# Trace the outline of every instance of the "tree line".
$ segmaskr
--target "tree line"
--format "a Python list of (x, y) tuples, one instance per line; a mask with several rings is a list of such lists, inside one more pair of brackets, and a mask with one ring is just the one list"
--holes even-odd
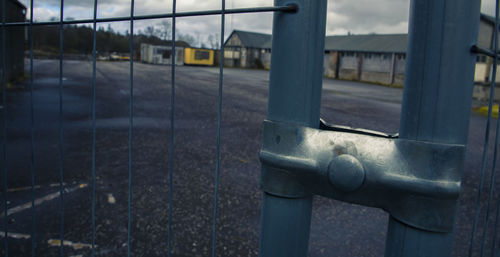
[[(93, 30), (90, 26), (64, 25), (63, 34), (63, 50), (65, 53), (86, 54), (91, 54), (93, 48), (92, 44)], [(114, 30), (109, 24), (106, 30), (104, 27), (99, 27), (96, 32), (96, 49), (99, 54), (115, 52), (120, 53), (128, 53), (130, 36), (128, 31), (121, 33)], [(169, 21), (162, 21), (161, 23), (149, 26), (143, 30), (139, 30), (137, 34), (133, 36), (133, 45), (134, 51), (140, 51), (140, 44), (143, 43), (159, 45), (171, 45), (171, 29)], [(39, 50), (45, 52), (54, 53), (59, 51), (59, 32), (59, 26), (40, 26), (34, 28), (33, 32), (34, 46), (35, 50)], [(214, 41), (214, 36), (210, 35), (208, 38), (208, 46), (204, 43), (200, 43), (195, 37), (189, 34), (184, 34), (176, 32), (177, 41), (183, 41), (182, 46), (194, 46), (198, 43), (199, 46), (216, 48), (218, 47), (218, 42)]]

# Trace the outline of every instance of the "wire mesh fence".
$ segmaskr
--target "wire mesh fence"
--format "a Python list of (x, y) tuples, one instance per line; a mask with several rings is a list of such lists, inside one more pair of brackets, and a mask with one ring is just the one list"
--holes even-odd
[[(91, 93), (91, 142), (90, 146), (91, 162), (91, 177), (90, 181), (91, 199), (90, 215), (91, 223), (91, 241), (90, 245), (81, 244), (75, 248), (90, 248), (91, 257), (100, 253), (96, 251), (96, 175), (96, 144), (97, 91), (96, 87), (97, 37), (98, 23), (128, 21), (130, 25), (129, 30), (129, 61), (128, 142), (127, 148), (128, 154), (128, 174), (126, 238), (125, 244), (127, 257), (131, 255), (132, 221), (132, 194), (134, 151), (133, 152), (134, 134), (134, 22), (138, 20), (171, 19), (172, 23), (172, 42), (171, 47), (172, 59), (170, 85), (171, 90), (170, 115), (170, 143), (168, 181), (168, 231), (165, 239), (167, 243), (166, 255), (171, 256), (172, 252), (172, 233), (174, 194), (174, 179), (173, 174), (175, 165), (175, 132), (176, 128), (175, 117), (175, 91), (176, 65), (175, 61), (176, 37), (176, 19), (180, 17), (187, 17), (213, 15), (220, 15), (221, 23), (220, 42), (224, 41), (225, 36), (224, 32), (225, 14), (232, 14), (270, 12), (290, 12), (295, 10), (296, 6), (285, 6), (229, 9), (225, 9), (225, 1), (222, 1), (222, 9), (216, 10), (185, 12), (176, 12), (176, 0), (173, 1), (171, 13), (138, 16), (134, 16), (135, 2), (131, 0), (130, 17), (97, 18), (99, 5), (97, 0), (93, 4), (93, 18), (81, 20), (65, 20), (64, 14), (65, 6), (64, 0), (60, 2), (59, 21), (35, 22), (33, 18), (34, 8), (31, 0), (29, 8), (30, 17), (28, 22), (6, 21), (6, 4), (7, 0), (3, 0), (2, 5), (2, 71), (3, 77), (2, 100), (2, 152), (3, 156), (2, 167), (4, 223), (2, 236), (4, 245), (2, 252), (4, 256), (14, 256), (19, 254), (19, 250), (9, 255), (9, 237), (16, 237), (17, 233), (10, 233), (9, 228), (9, 203), (8, 183), (10, 170), (7, 169), (8, 149), (9, 147), (7, 125), (10, 107), (7, 103), (6, 58), (6, 31), (11, 27), (23, 27), (28, 29), (29, 37), (29, 51), (30, 133), (31, 143), (30, 147), (31, 199), (29, 206), (31, 213), (30, 256), (37, 256), (37, 247), (38, 241), (37, 228), (44, 224), (37, 224), (37, 202), (35, 190), (39, 167), (35, 161), (35, 130), (34, 71), (34, 27), (41, 26), (58, 26), (59, 36), (58, 76), (57, 80), (58, 88), (58, 138), (57, 147), (59, 167), (59, 175), (58, 192), (56, 196), (59, 200), (59, 211), (58, 220), (59, 228), (58, 239), (49, 240), (50, 245), (59, 246), (59, 256), (69, 255), (65, 250), (74, 243), (67, 239), (68, 229), (65, 221), (66, 211), (68, 207), (64, 197), (68, 190), (65, 180), (65, 152), (64, 148), (65, 118), (65, 108), (64, 89), (65, 85), (64, 38), (65, 25), (75, 24), (92, 24)], [(214, 173), (213, 210), (211, 242), (211, 255), (216, 256), (217, 224), (218, 194), (220, 166), (220, 138), (221, 132), (223, 81), (223, 54), (220, 54), (220, 67), (218, 84), (216, 144)], [(221, 44), (219, 51), (223, 53), (225, 45)], [(87, 187), (84, 183), (79, 187)]]
[[(497, 120), (494, 138), (493, 140), (489, 139), (491, 135), (490, 131), (492, 122), (492, 115), (494, 107), (496, 81), (498, 61), (498, 31), (499, 25), (498, 21), (499, 17), (498, 11), (499, 5), (499, 1), (495, 1), (495, 20), (492, 33), (492, 42), (491, 49), (484, 49), (473, 45), (472, 51), (479, 54), (483, 54), (492, 58), (491, 80), (489, 96), (488, 111), (485, 131), (484, 136), (484, 144), (482, 154), (479, 183), (477, 192), (476, 207), (471, 236), (468, 256), (473, 256), (475, 244), (480, 241), (479, 256), (494, 256), (498, 255), (497, 250), (497, 236), (500, 201), (499, 200), (497, 206), (492, 208), (492, 202), (494, 198), (497, 155), (497, 151), (499, 140), (499, 129), (500, 124)], [(485, 177), (489, 173), (489, 178), (488, 195), (483, 218), (480, 214), (483, 205), (481, 195), (483, 194)], [(493, 224), (493, 234), (489, 233), (491, 225), (491, 220), (490, 216), (491, 212), (495, 213)], [(490, 145), (493, 141), (493, 150), (491, 153)], [(487, 249), (488, 242), (490, 245), (490, 250)], [(481, 223), (483, 227), (479, 227)], [(477, 233), (482, 230), (482, 233)]]
[[(243, 247), (252, 249), (244, 254), (233, 249), (246, 243), (240, 238), (247, 230), (227, 227), (230, 222), (220, 223), (220, 190), (221, 158), (236, 159), (234, 167), (246, 164), (249, 157), (220, 156), (224, 147), (221, 143), (223, 125), (224, 115), (223, 99), (236, 107), (239, 103), (223, 96), (235, 93), (224, 91), (224, 48), (226, 15), (267, 12), (283, 12), (292, 13), (298, 10), (296, 5), (232, 9), (226, 9), (225, 1), (221, 0), (221, 10), (177, 12), (176, 0), (172, 0), (172, 12), (149, 15), (135, 15), (134, 10), (137, 3), (131, 0), (130, 16), (105, 18), (98, 18), (99, 2), (93, 1), (93, 19), (66, 20), (64, 15), (65, 3), (61, 0), (58, 21), (37, 22), (33, 21), (34, 5), (30, 1), (29, 22), (13, 22), (6, 20), (6, 0), (2, 0), (2, 143), (3, 256), (27, 255), (36, 256), (52, 255), (67, 256), (75, 254), (75, 249), (86, 249), (89, 255), (121, 255), (216, 256), (257, 255), (256, 244)], [(216, 96), (193, 87), (188, 94), (182, 93), (179, 99), (176, 83), (194, 75), (176, 65), (176, 20), (183, 17), (204, 17), (211, 15), (221, 16), (218, 78), (207, 83), (217, 87)], [(9, 140), (16, 133), (12, 115), (19, 115), (18, 107), (9, 105), (9, 95), (5, 64), (7, 60), (6, 32), (9, 28), (26, 28), (29, 36), (29, 77), (28, 86), (29, 96), (27, 110), (29, 143), (24, 145), (29, 157), (25, 164), (29, 167), (30, 187), (30, 202), (24, 203), (17, 199), (16, 167), (9, 168), (10, 150), (17, 147), (18, 142)], [(107, 74), (99, 73), (97, 43), (98, 23), (123, 22), (128, 23), (128, 78), (120, 78), (119, 83), (128, 85), (127, 90), (115, 88), (125, 98), (113, 104), (122, 106), (119, 112), (127, 117), (119, 121), (124, 131), (113, 128), (99, 136), (100, 129), (105, 126), (99, 116), (102, 99), (98, 98), (99, 78), (105, 78)], [(497, 223), (500, 209), (495, 202), (495, 181), (499, 123), (496, 127), (494, 139), (491, 140), (492, 113), (494, 109), (494, 97), (490, 97), (475, 214), (470, 232), (468, 256), (498, 255)], [(50, 137), (53, 144), (49, 149), (37, 145), (47, 116), (37, 117), (38, 108), (45, 109), (43, 100), (35, 96), (37, 80), (47, 79), (35, 71), (38, 63), (34, 55), (34, 29), (46, 26), (57, 26), (59, 35), (57, 63), (52, 64), (52, 73), (58, 75), (49, 83), (57, 86), (51, 93), (55, 94), (55, 116), (47, 121), (57, 125), (57, 134)], [(166, 69), (160, 70), (163, 74), (153, 73), (135, 62), (134, 22), (154, 19), (171, 19), (171, 59), (174, 63)], [(68, 78), (80, 73), (82, 80), (86, 79), (91, 89), (84, 94), (90, 100), (85, 107), (90, 110), (88, 122), (84, 124), (90, 133), (85, 138), (88, 143), (72, 148), (73, 141), (66, 142), (67, 134), (73, 135), (74, 125), (71, 121), (75, 106), (71, 95), (68, 99), (64, 89), (75, 85)], [(90, 24), (92, 29), (92, 47), (90, 65), (82, 72), (65, 60), (64, 35), (67, 25)], [(149, 83), (148, 77), (165, 76), (170, 86), (162, 112), (168, 114), (168, 122), (156, 124), (146, 118), (144, 110), (148, 100), (137, 102), (139, 98), (150, 99), (135, 88), (138, 80), (143, 85)], [(176, 180), (176, 166), (182, 165), (184, 170), (199, 169), (179, 159), (176, 149), (180, 146), (189, 148), (211, 148), (205, 153), (213, 157), (201, 163), (213, 174), (195, 178), (183, 173), (182, 183), (191, 183), (195, 186), (206, 185), (211, 178), (213, 186), (212, 191), (196, 189), (180, 189), (181, 182)], [(210, 126), (196, 121), (206, 111), (204, 106), (193, 112), (175, 108), (178, 101), (190, 102), (189, 94), (203, 95), (214, 102), (213, 106), (216, 111), (216, 122)], [(57, 175), (51, 174), (52, 178), (57, 178), (57, 193), (49, 194), (38, 186), (37, 181), (44, 180), (39, 172), (48, 170), (44, 162), (35, 157), (41, 151), (56, 151)], [(100, 177), (105, 169), (112, 169), (114, 164), (122, 174), (110, 174), (110, 181), (125, 174), (126, 190), (118, 195), (107, 194), (105, 199), (100, 199), (95, 190), (102, 190)], [(85, 188), (90, 195), (86, 224), (91, 228), (73, 228), (73, 205), (82, 205), (67, 195), (73, 192), (78, 193), (79, 188)], [(72, 163), (76, 151), (89, 153), (88, 164), (82, 170), (89, 170), (91, 174), (87, 184), (84, 176), (75, 184)], [(187, 220), (194, 223), (196, 228), (210, 224), (210, 233), (201, 232), (206, 240), (199, 242), (187, 235), (176, 233)], [(498, 0), (492, 50), (474, 46), (471, 51), (493, 57), (493, 67), (498, 65)], [(184, 205), (187, 198), (194, 201), (211, 198), (211, 213), (195, 207), (183, 212), (175, 212), (175, 205)], [(116, 197), (127, 204), (116, 209), (124, 217), (111, 217), (97, 213), (98, 209), (109, 208), (101, 202), (114, 202)], [(42, 195), (51, 199), (58, 199), (57, 206), (58, 214), (47, 218), (47, 214), (38, 210)], [(156, 146), (163, 143), (162, 153), (152, 159), (144, 158), (145, 153), (134, 150), (137, 144)], [(138, 181), (137, 177), (148, 177), (148, 170), (144, 166), (154, 166), (157, 159), (169, 160), (159, 168), (165, 172), (145, 182)], [(114, 156), (98, 159), (103, 150), (115, 148), (127, 156), (125, 165), (117, 163)], [(165, 189), (158, 194), (164, 197), (159, 203), (148, 200), (148, 194), (153, 195), (149, 186), (157, 181), (167, 182), (160, 185)], [(147, 133), (140, 129), (144, 126), (170, 128), (161, 132), (163, 139), (146, 137)], [(185, 146), (188, 137), (213, 138), (211, 146), (195, 143), (191, 146)], [(29, 218), (18, 221), (8, 218), (18, 210), (14, 205), (30, 212)], [(235, 247), (227, 250), (225, 245), (218, 244), (218, 233), (227, 233)], [(156, 224), (167, 229), (158, 229), (146, 222), (134, 220), (137, 216), (150, 217), (161, 217)], [(40, 234), (48, 219), (58, 228), (57, 233)], [(163, 243), (160, 251), (148, 249), (147, 238), (152, 238)], [(113, 247), (101, 248), (98, 238), (111, 237)], [(117, 136), (123, 140), (115, 145), (104, 143), (103, 138)], [(158, 215), (151, 215), (156, 211), (150, 204), (165, 204), (166, 210)], [(83, 243), (74, 241), (75, 233), (84, 234), (91, 242)], [(494, 67), (491, 76), (490, 96), (494, 96), (496, 71)], [(322, 256), (322, 242), (313, 240), (310, 244), (317, 245), (315, 255)], [(176, 238), (191, 239), (188, 246), (173, 243)], [(114, 219), (120, 223), (118, 230), (105, 228)], [(385, 234), (370, 233), (366, 236), (384, 241)], [(12, 242), (12, 238), (24, 238), (28, 240), (20, 245)], [(375, 219), (384, 227), (383, 215), (376, 214)], [(45, 243), (58, 250), (57, 254), (45, 249)], [(18, 233), (11, 228), (22, 227), (28, 234)], [(231, 204), (231, 197), (224, 196), (223, 204)], [(238, 223), (238, 214), (229, 218), (233, 223)], [(313, 226), (321, 227), (321, 220), (313, 220)], [(191, 126), (197, 128), (186, 133), (181, 130)], [(158, 149), (150, 148), (147, 154), (154, 155)], [(190, 195), (180, 201), (176, 194)], [(487, 199), (483, 189), (489, 181)], [(230, 193), (244, 195), (241, 188)], [(238, 134), (246, 132), (243, 123), (240, 127)], [(233, 176), (239, 179), (248, 179), (247, 175)], [(466, 256), (464, 252), (454, 252), (455, 256)], [(258, 221), (250, 221), (251, 226), (258, 226)], [(200, 160), (199, 156), (192, 155), (191, 160)], [(109, 163), (103, 168), (99, 168), (99, 163)], [(12, 187), (8, 182), (11, 176), (14, 182)], [(107, 72), (112, 73), (114, 68), (108, 66)], [(194, 115), (192, 119), (183, 119), (187, 115)], [(65, 177), (69, 172), (72, 182)], [(149, 91), (154, 94), (160, 91)], [(242, 91), (249, 89), (237, 88)]]

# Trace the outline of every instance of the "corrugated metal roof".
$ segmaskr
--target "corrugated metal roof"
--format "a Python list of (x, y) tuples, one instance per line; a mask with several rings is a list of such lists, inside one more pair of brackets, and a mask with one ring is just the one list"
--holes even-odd
[[(385, 35), (371, 34), (369, 35), (353, 35), (327, 36), (325, 39), (325, 50), (334, 51), (347, 51), (370, 52), (405, 53), (407, 48), (408, 34), (387, 34)], [(272, 35), (267, 34), (237, 30), (234, 30), (232, 34), (237, 34), (243, 45), (250, 48), (257, 48), (270, 49), (272, 44)]]
[[(237, 30), (233, 30), (232, 34), (236, 34), (239, 38), (244, 46), (250, 48), (257, 48), (270, 49), (272, 44), (272, 36), (268, 34), (267, 34)], [(230, 45), (225, 45), (228, 46), (232, 46)]]
[[(342, 35), (326, 36), (325, 41), (325, 51), (341, 51), (364, 52), (389, 53), (407, 53), (408, 34), (366, 34), (364, 35)], [(232, 31), (238, 35), (244, 46), (248, 47), (270, 49), (272, 44), (272, 35), (238, 30)], [(494, 25), (495, 18), (485, 14), (481, 14), (481, 20)]]
[(20, 2), (16, 0), (11, 0), (11, 2), (12, 2), (20, 7), (20, 8), (25, 9), (26, 9), (25, 5)]
[(375, 34), (370, 34), (368, 35), (353, 35), (331, 36), (327, 36), (325, 40), (325, 50), (336, 51), (345, 51), (368, 52), (397, 53), (406, 53), (407, 48), (408, 36), (407, 34), (387, 34), (383, 35)]

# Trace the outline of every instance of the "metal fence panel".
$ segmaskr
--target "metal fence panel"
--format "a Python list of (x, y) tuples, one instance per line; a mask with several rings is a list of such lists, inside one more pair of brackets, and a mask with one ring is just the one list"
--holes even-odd
[[(289, 155), (279, 159), (279, 152), (265, 152), (271, 144), (277, 150), (280, 144), (289, 144), (290, 148), (307, 145), (305, 129), (316, 129), (318, 133), (348, 133), (360, 135), (370, 143), (370, 137), (387, 142), (410, 142), (415, 147), (444, 146), (445, 150), (465, 147), (468, 133), (475, 54), (480, 53), (494, 58), (493, 67), (498, 64), (498, 0), (496, 2), (496, 20), (494, 32), (494, 49), (485, 49), (474, 46), (478, 31), (480, 0), (412, 0), (411, 8), (408, 55), (399, 138), (378, 133), (332, 127), (320, 121), (320, 110), (327, 0), (275, 0), (275, 7), (226, 9), (225, 0), (221, 0), (222, 10), (176, 12), (176, 0), (172, 0), (172, 13), (135, 16), (135, 1), (131, 1), (130, 15), (123, 17), (98, 18), (98, 0), (93, 1), (93, 19), (64, 20), (65, 1), (60, 0), (59, 21), (33, 22), (34, 0), (30, 1), (30, 20), (26, 22), (11, 22), (6, 20), (6, 0), (2, 0), (1, 42), (2, 64), (2, 173), (4, 216), (3, 232), (5, 256), (9, 256), (8, 188), (9, 172), (7, 162), (9, 155), (6, 55), (6, 30), (11, 27), (29, 27), (30, 116), (31, 236), (31, 255), (36, 256), (36, 233), (35, 180), (37, 173), (35, 158), (35, 119), (33, 66), (34, 50), (33, 27), (58, 25), (59, 41), (58, 80), (58, 195), (59, 255), (64, 257), (65, 235), (64, 212), (65, 208), (64, 149), (64, 36), (65, 24), (92, 24), (91, 159), (91, 255), (96, 256), (96, 58), (96, 33), (98, 23), (129, 21), (129, 47), (130, 55), (128, 116), (127, 256), (131, 256), (132, 204), (134, 101), (134, 20), (172, 19), (172, 59), (171, 72), (169, 180), (167, 255), (172, 256), (173, 216), (175, 132), (176, 68), (176, 18), (183, 17), (217, 15), (221, 16), (219, 76), (217, 95), (217, 119), (211, 245), (211, 256), (216, 257), (218, 201), (219, 185), (223, 91), (225, 20), (227, 14), (274, 12), (272, 64), (270, 79), (269, 108), (266, 123), (284, 123), (288, 129), (295, 129), (295, 147), (284, 135), (271, 138), (271, 143), (265, 141), (261, 155), (263, 196), (259, 255), (264, 257), (295, 256), (306, 256), (308, 252), (312, 204), (312, 196), (317, 194), (355, 203), (383, 208), (390, 213), (394, 210), (388, 202), (394, 198), (380, 199), (380, 192), (368, 191), (374, 196), (358, 194), (357, 190), (385, 181), (386, 177), (369, 177), (374, 168), (350, 148), (335, 149), (331, 160), (323, 155), (322, 149), (304, 148), (301, 156)], [(434, 213), (429, 217), (424, 213), (412, 213), (412, 218), (422, 218), (413, 224), (400, 214), (390, 216), (386, 246), (386, 256), (449, 256), (454, 234), (449, 228), (433, 228), (431, 224), (443, 224), (442, 218), (453, 222), (454, 212), (447, 217)], [(448, 175), (449, 170), (436, 170), (434, 175), (423, 184), (418, 172), (412, 174), (415, 181), (400, 181), (406, 174), (397, 174), (387, 190), (395, 194), (406, 194), (410, 203), (415, 195), (422, 194), (431, 202), (458, 198), (447, 185), (456, 185), (453, 180), (445, 181), (439, 179)], [(496, 76), (495, 67), (492, 72), (489, 109), (476, 212), (472, 232), (469, 256), (473, 256), (473, 248), (480, 217), (480, 202), (485, 174)], [(485, 255), (490, 210), (493, 206), (496, 159), (500, 127), (497, 121), (485, 224), (482, 231), (480, 257)], [(495, 254), (499, 209), (497, 205), (491, 255)], [(444, 163), (440, 150), (432, 149), (424, 153), (424, 159), (431, 156)], [(443, 166), (461, 174), (461, 158), (455, 166)], [(319, 154), (312, 159), (302, 158), (313, 152)], [(340, 165), (342, 171), (339, 176), (336, 165)], [(389, 158), (388, 163), (402, 161)], [(395, 143), (397, 150), (406, 150)], [(385, 175), (393, 175), (390, 170)]]
[[(59, 256), (65, 256), (64, 247), (66, 243), (64, 232), (65, 228), (64, 219), (64, 196), (65, 192), (64, 169), (64, 108), (64, 50), (64, 35), (65, 25), (74, 24), (92, 24), (92, 63), (91, 106), (91, 245), (91, 255), (96, 256), (96, 213), (96, 71), (96, 64), (97, 56), (96, 41), (97, 23), (109, 22), (130, 21), (129, 40), (130, 68), (129, 75), (128, 157), (128, 185), (127, 208), (127, 256), (131, 256), (131, 240), (133, 236), (131, 232), (132, 206), (133, 142), (134, 110), (134, 55), (133, 51), (134, 43), (134, 21), (172, 18), (172, 54), (174, 62), (171, 66), (171, 77), (170, 136), (171, 140), (169, 162), (169, 211), (167, 243), (167, 255), (172, 256), (172, 234), (173, 179), (175, 140), (175, 45), (176, 17), (185, 17), (215, 15), (221, 15), (221, 42), (224, 42), (224, 30), (225, 14), (257, 13), (264, 12), (287, 12), (295, 10), (295, 6), (256, 7), (252, 8), (225, 9), (225, 0), (221, 0), (222, 4), (222, 10), (212, 10), (185, 12), (176, 12), (176, 0), (172, 2), (172, 13), (167, 13), (137, 16), (134, 14), (135, 4), (134, 0), (131, 1), (130, 16), (106, 18), (98, 18), (98, 0), (93, 1), (93, 19), (65, 20), (64, 15), (65, 1), (61, 0), (59, 8), (59, 21), (37, 22), (33, 21), (34, 1), (30, 1), (30, 20), (25, 22), (14, 21), (6, 21), (5, 8), (6, 0), (2, 0), (2, 85), (2, 171), (4, 218), (3, 231), (5, 256), (9, 256), (8, 241), (9, 236), (8, 209), (8, 173), (6, 161), (8, 157), (7, 111), (9, 107), (7, 103), (6, 77), (6, 30), (10, 27), (29, 27), (30, 43), (30, 105), (31, 125), (30, 129), (31, 145), (31, 211), (32, 215), (31, 234), (31, 255), (36, 256), (36, 234), (35, 183), (36, 168), (34, 156), (35, 146), (34, 136), (35, 132), (34, 105), (33, 58), (34, 47), (33, 27), (57, 25), (59, 34), (58, 100), (58, 134), (59, 190), (58, 194), (59, 202)], [(220, 62), (218, 100), (217, 141), (215, 176), (215, 183), (213, 213), (212, 256), (216, 255), (216, 242), (219, 174), (220, 166), (220, 145), (222, 110), (223, 68), (223, 54), (220, 54)], [(221, 45), (220, 51), (224, 52), (224, 44)]]
[[(400, 138), (443, 143), (466, 144), (467, 140), (474, 72), (475, 55), (470, 52), (470, 47), (477, 41), (480, 1), (445, 1), (412, 1), (410, 10), (409, 43), (407, 59), (407, 64), (400, 129)], [(454, 237), (454, 233), (434, 233), (413, 228), (399, 222), (391, 217), (389, 224), (386, 246), (386, 256), (450, 256), (452, 243)]]
[[(261, 159), (263, 163), (262, 180), (264, 195), (262, 217), (261, 256), (306, 256), (307, 245), (300, 244), (308, 239), (310, 217), (311, 194), (318, 194), (353, 203), (383, 208), (391, 214), (386, 245), (386, 256), (450, 256), (453, 237), (452, 228), (457, 207), (460, 184), (459, 179), (463, 171), (464, 151), (467, 140), (474, 72), (475, 54), (470, 51), (476, 40), (478, 32), (480, 1), (411, 1), (411, 11), (407, 69), (399, 138), (386, 136), (387, 147), (365, 137), (356, 138), (348, 135), (366, 133), (353, 129), (344, 130), (326, 125), (319, 130), (308, 130), (303, 127), (317, 127), (321, 81), (315, 80), (322, 75), (307, 72), (309, 67), (321, 67), (321, 55), (316, 56), (316, 47), (321, 44), (300, 45), (304, 42), (287, 34), (289, 27), (308, 40), (313, 33), (321, 40), (324, 36), (324, 29), (321, 25), (315, 24), (316, 31), (307, 26), (312, 22), (323, 23), (324, 15), (316, 13), (314, 22), (299, 18), (304, 10), (300, 8), (297, 17), (287, 19), (279, 14), (275, 15), (273, 38), (273, 61), (271, 73), (268, 120), (265, 124)], [(439, 152), (423, 153), (418, 148), (431, 150), (432, 146), (454, 145), (463, 149), (453, 153), (460, 156), (452, 168), (439, 166), (452, 156), (440, 156)], [(303, 57), (299, 54), (289, 58), (282, 49), (295, 53), (309, 49), (308, 57)], [(395, 168), (399, 163), (410, 163), (405, 169)], [(405, 150), (404, 142), (413, 142), (409, 150)], [(384, 155), (384, 151), (402, 153), (400, 157), (395, 154)], [(371, 144), (373, 148), (365, 154), (364, 147)], [(423, 208), (426, 204), (435, 202), (432, 208)], [(370, 163), (370, 154), (374, 155), (374, 164)], [(293, 18), (301, 19), (302, 24), (297, 24)], [(295, 67), (299, 62), (308, 68)], [(372, 137), (381, 137), (375, 133), (367, 133)], [(377, 167), (383, 167), (380, 175), (376, 171)], [(287, 45), (282, 38), (292, 39)], [(382, 192), (389, 191), (386, 195), (376, 196)], [(395, 178), (387, 182), (387, 176)], [(315, 10), (323, 10), (324, 6), (319, 7)], [(439, 211), (446, 205), (445, 212)]]
[[(326, 19), (326, 9), (327, 1), (279, 1), (275, 4), (280, 5), (291, 3), (298, 3), (298, 12), (291, 14), (275, 14), (273, 29), (273, 44), (268, 112), (268, 119), (293, 123), (313, 127), (318, 126), (321, 95), (322, 75), (322, 65)], [(260, 256), (307, 256), (312, 205), (312, 197), (309, 193), (300, 192), (303, 186), (291, 180), (288, 185), (291, 195), (277, 195), (264, 188), (261, 226), (260, 251)], [(269, 167), (263, 166), (263, 177)]]

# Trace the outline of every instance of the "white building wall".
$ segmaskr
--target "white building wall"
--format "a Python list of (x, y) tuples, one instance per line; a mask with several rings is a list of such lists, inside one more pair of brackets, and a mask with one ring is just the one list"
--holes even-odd
[(406, 61), (405, 57), (401, 55), (398, 55), (395, 60), (395, 74), (403, 74), (405, 73), (405, 69)]
[(141, 62), (149, 63), (153, 63), (152, 52), (152, 45), (148, 44), (141, 44)]
[[(475, 77), (474, 81), (477, 82), (484, 82), (487, 75), (487, 63), (476, 63), (475, 70)], [(496, 82), (499, 83), (500, 83), (500, 67), (497, 67), (497, 73)], [(492, 74), (489, 74), (490, 76), (487, 76), (491, 78), (491, 75)], [(491, 70), (493, 69), (489, 69), (491, 73)]]
[[(172, 56), (171, 52), (172, 46), (161, 46), (146, 44), (141, 44), (141, 61), (143, 62), (155, 64), (170, 65), (173, 63), (171, 58)], [(175, 47), (175, 54), (176, 60), (175, 65), (177, 66), (184, 65), (184, 47)]]
[(364, 54), (363, 58), (362, 67), (362, 71), (375, 72), (385, 72), (390, 73), (391, 71), (392, 59), (392, 55), (390, 54)]
[(262, 63), (266, 69), (270, 69), (271, 61), (271, 53), (266, 51), (265, 50), (262, 54), (261, 52), (261, 59)]
[(357, 70), (358, 66), (358, 56), (354, 55), (355, 56), (348, 56), (344, 54), (344, 56), (341, 56), (340, 61), (340, 69), (352, 69)]

